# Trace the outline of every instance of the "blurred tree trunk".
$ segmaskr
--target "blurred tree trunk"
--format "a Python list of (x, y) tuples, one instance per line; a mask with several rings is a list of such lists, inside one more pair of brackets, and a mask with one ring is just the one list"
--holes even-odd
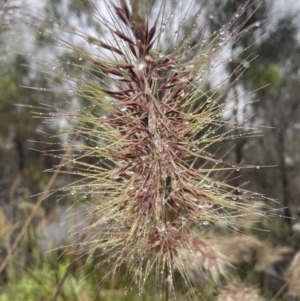
[(291, 226), (291, 221), (292, 216), (290, 210), (289, 201), (290, 197), (289, 184), (286, 167), (285, 150), (285, 132), (280, 129), (278, 129), (277, 134), (277, 142), (278, 146), (277, 147), (278, 151), (279, 163), (281, 177), (282, 193), (282, 201), (284, 216), (286, 218), (286, 222)]

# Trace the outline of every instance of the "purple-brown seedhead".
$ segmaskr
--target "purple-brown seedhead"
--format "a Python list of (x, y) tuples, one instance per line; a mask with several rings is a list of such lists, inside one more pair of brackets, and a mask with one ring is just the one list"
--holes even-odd
[[(208, 83), (212, 65), (217, 61), (222, 49), (239, 36), (243, 28), (243, 23), (232, 32), (232, 27), (250, 4), (246, 3), (233, 18), (211, 37), (206, 37), (205, 29), (210, 20), (208, 16), (203, 27), (198, 26), (198, 18), (202, 13), (200, 6), (194, 15), (191, 8), (176, 15), (176, 8), (172, 7), (169, 15), (165, 12), (168, 1), (158, 2), (159, 12), (154, 19), (146, 13), (139, 1), (133, 1), (131, 7), (123, 0), (118, 5), (106, 7), (110, 18), (106, 19), (100, 11), (100, 21), (109, 31), (101, 40), (86, 35), (85, 40), (97, 48), (97, 55), (73, 47), (83, 60), (91, 65), (85, 69), (89, 76), (81, 80), (82, 87), (77, 93), (92, 103), (93, 110), (87, 110), (80, 114), (69, 114), (77, 123), (76, 134), (89, 140), (88, 144), (81, 145), (81, 152), (76, 159), (72, 159), (78, 167), (77, 173), (83, 177), (84, 185), (79, 181), (70, 188), (73, 193), (91, 196), (92, 210), (89, 214), (91, 225), (84, 230), (92, 249), (101, 248), (115, 263), (113, 271), (126, 262), (142, 284), (156, 263), (170, 273), (175, 265), (184, 274), (184, 261), (190, 256), (185, 250), (203, 253), (211, 261), (216, 262), (215, 257), (209, 257), (203, 250), (206, 245), (199, 235), (201, 229), (215, 223), (230, 226), (232, 216), (255, 214), (252, 204), (260, 196), (240, 188), (235, 188), (217, 178), (215, 174), (228, 170), (236, 170), (237, 166), (233, 166), (208, 153), (208, 147), (215, 143), (232, 137), (232, 131), (220, 129), (227, 125), (222, 117), (225, 107), (220, 102), (226, 92), (225, 84), (208, 90)], [(182, 17), (169, 28), (174, 34), (167, 40), (166, 25), (171, 19)], [(141, 268), (143, 273), (135, 272)]]

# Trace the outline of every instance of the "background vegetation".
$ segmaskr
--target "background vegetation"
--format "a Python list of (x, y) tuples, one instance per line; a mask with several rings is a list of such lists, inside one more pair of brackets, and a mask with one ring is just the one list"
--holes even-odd
[[(55, 74), (57, 68), (62, 69), (66, 77), (74, 72), (72, 64), (82, 60), (60, 46), (47, 35), (49, 28), (55, 32), (55, 24), (66, 24), (90, 32), (98, 32), (101, 26), (91, 21), (89, 15), (98, 13), (91, 1), (72, 1), (48, 0), (39, 7), (12, 0), (0, 2), (0, 43), (1, 51), (0, 66), (0, 294), (0, 300), (135, 300), (139, 297), (139, 290), (133, 285), (125, 267), (121, 268), (116, 278), (100, 284), (100, 280), (109, 270), (111, 263), (100, 254), (93, 259), (76, 244), (71, 244), (74, 240), (80, 241), (76, 233), (89, 225), (86, 216), (92, 198), (83, 199), (72, 193), (63, 198), (64, 191), (58, 190), (76, 179), (75, 175), (53, 173), (52, 168), (62, 163), (59, 159), (48, 155), (49, 150), (59, 154), (62, 148), (68, 150), (70, 125), (63, 121), (55, 123), (46, 122), (34, 111), (41, 112), (36, 107), (42, 107), (52, 106), (75, 112), (87, 107), (87, 102), (74, 94), (77, 82), (70, 82), (69, 86), (57, 92), (57, 84), (63, 84), (60, 77), (47, 76), (41, 69), (50, 70)], [(250, 19), (252, 26), (247, 34), (226, 50), (229, 58), (219, 72), (230, 75), (242, 61), (244, 65), (243, 77), (237, 82), (231, 77), (232, 86), (224, 102), (234, 98), (233, 111), (223, 118), (243, 126), (246, 120), (259, 127), (260, 133), (255, 137), (247, 137), (242, 127), (237, 127), (233, 134), (241, 138), (221, 142), (218, 146), (225, 158), (236, 164), (255, 164), (257, 169), (236, 169), (230, 176), (230, 184), (237, 187), (247, 187), (277, 201), (263, 200), (276, 211), (277, 217), (260, 218), (259, 222), (250, 217), (235, 221), (238, 226), (237, 232), (233, 233), (219, 224), (214, 227), (204, 227), (205, 240), (210, 247), (202, 249), (195, 254), (188, 269), (192, 287), (186, 292), (183, 282), (174, 269), (175, 285), (178, 289), (178, 300), (187, 300), (196, 289), (201, 291), (200, 300), (300, 300), (300, 206), (299, 200), (300, 190), (300, 134), (300, 76), (300, 47), (297, 11), (277, 11), (275, 2), (265, 0), (255, 4), (243, 18), (255, 13)], [(221, 7), (219, 1), (194, 1), (204, 4), (204, 10), (210, 20), (205, 31), (212, 33), (226, 23), (244, 1), (228, 0)], [(163, 298), (160, 292), (153, 291), (155, 279), (151, 280), (144, 290), (140, 300), (150, 300)], [(71, 248), (58, 248), (70, 244)]]

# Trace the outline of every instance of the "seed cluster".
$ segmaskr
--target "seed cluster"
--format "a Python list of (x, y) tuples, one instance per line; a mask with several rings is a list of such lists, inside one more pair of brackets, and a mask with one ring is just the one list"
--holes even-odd
[[(120, 6), (114, 6), (114, 23), (105, 22), (115, 43), (86, 36), (87, 41), (95, 46), (107, 59), (100, 59), (86, 52), (80, 52), (80, 60), (88, 61), (101, 76), (108, 87), (104, 87), (85, 80), (83, 89), (79, 93), (98, 107), (105, 109), (105, 115), (99, 116), (90, 112), (85, 115), (75, 114), (74, 119), (83, 125), (77, 127), (82, 137), (89, 135), (91, 141), (95, 146), (85, 145), (86, 153), (73, 161), (80, 166), (80, 174), (87, 181), (83, 184), (75, 183), (71, 189), (92, 195), (97, 199), (94, 211), (88, 214), (93, 220), (91, 226), (86, 228), (86, 232), (92, 242), (96, 242), (95, 248), (102, 248), (103, 252), (114, 258), (115, 269), (125, 262), (144, 270), (144, 262), (148, 263), (144, 275), (149, 274), (155, 263), (159, 261), (170, 273), (176, 264), (180, 271), (185, 272), (183, 253), (188, 258), (190, 252), (182, 252), (183, 249), (201, 253), (202, 258), (210, 258), (209, 262), (215, 262), (215, 255), (209, 257), (204, 251), (206, 244), (199, 236), (199, 230), (217, 221), (226, 225), (233, 215), (255, 214), (252, 204), (260, 195), (232, 187), (227, 183), (217, 179), (214, 175), (218, 171), (237, 170), (237, 166), (219, 160), (207, 152), (207, 147), (229, 137), (228, 132), (220, 130), (227, 123), (222, 120), (223, 106), (217, 102), (223, 97), (219, 90), (204, 92), (203, 77), (209, 72), (211, 63), (218, 52), (226, 43), (223, 32), (206, 46), (201, 42), (191, 48), (194, 36), (188, 34), (174, 51), (161, 51), (159, 42), (162, 32), (157, 18), (153, 26), (149, 26), (149, 18), (140, 14), (139, 10), (129, 8), (125, 0), (120, 0)], [(89, 163), (82, 159), (99, 159), (99, 164)], [(97, 226), (101, 226), (101, 233), (97, 230)], [(139, 273), (135, 273), (135, 277), (139, 277)], [(226, 27), (228, 31), (231, 23)]]
[[(113, 168), (114, 177), (124, 184), (127, 190), (117, 208), (124, 213), (123, 222), (128, 230), (128, 237), (140, 237), (147, 240), (150, 247), (170, 256), (177, 253), (179, 242), (181, 243), (188, 229), (183, 220), (191, 222), (206, 220), (207, 215), (204, 211), (205, 205), (210, 208), (214, 203), (211, 194), (201, 187), (203, 176), (199, 171), (189, 166), (186, 160), (191, 158), (193, 154), (190, 148), (193, 131), (191, 126), (200, 115), (199, 108), (185, 113), (194, 91), (192, 82), (196, 71), (176, 62), (176, 56), (161, 57), (151, 52), (155, 39), (156, 26), (148, 28), (148, 22), (137, 15), (131, 15), (125, 1), (121, 1), (121, 7), (115, 7), (116, 14), (131, 32), (129, 37), (119, 30), (111, 31), (125, 43), (125, 48), (131, 52), (131, 56), (116, 48), (101, 41), (97, 42), (100, 47), (107, 49), (120, 55), (123, 61), (114, 66), (93, 62), (112, 77), (117, 88), (115, 92), (102, 88), (102, 92), (119, 103), (119, 108), (114, 110), (109, 117), (102, 118), (100, 122), (119, 129), (119, 138), (122, 142), (119, 146), (109, 149), (109, 156), (113, 162), (122, 162)], [(209, 118), (210, 114), (206, 111), (202, 118)], [(140, 244), (135, 239), (134, 244)]]

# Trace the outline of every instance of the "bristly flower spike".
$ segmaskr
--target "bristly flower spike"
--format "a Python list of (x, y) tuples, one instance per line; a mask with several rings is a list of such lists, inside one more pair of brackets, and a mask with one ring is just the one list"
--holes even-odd
[[(98, 20), (110, 33), (101, 39), (80, 34), (90, 44), (96, 46), (97, 51), (88, 52), (55, 37), (79, 54), (85, 64), (80, 66), (88, 75), (84, 78), (75, 78), (81, 85), (78, 94), (91, 102), (93, 108), (67, 115), (77, 123), (75, 133), (83, 138), (89, 139), (89, 143), (80, 145), (81, 151), (77, 158), (69, 161), (74, 166), (74, 173), (81, 175), (81, 180), (66, 188), (84, 196), (92, 196), (93, 210), (87, 215), (92, 224), (84, 229), (92, 250), (100, 248), (114, 264), (113, 273), (124, 263), (129, 266), (137, 283), (142, 287), (150, 273), (156, 271), (159, 279), (167, 279), (172, 289), (172, 270), (176, 266), (188, 283), (185, 264), (190, 252), (194, 251), (196, 240), (198, 246), (206, 245), (198, 234), (201, 227), (220, 222), (230, 227), (230, 221), (233, 216), (255, 214), (253, 203), (262, 196), (239, 188), (231, 187), (229, 183), (217, 179), (216, 173), (237, 168), (208, 153), (208, 147), (217, 142), (232, 138), (232, 131), (219, 131), (228, 124), (221, 118), (225, 107), (220, 102), (226, 90), (224, 83), (207, 92), (206, 88), (212, 67), (225, 45), (238, 38), (242, 29), (232, 32), (236, 19), (252, 4), (248, 0), (222, 29), (222, 32), (206, 38), (206, 26), (210, 19), (201, 27), (197, 22), (202, 6), (197, 7), (196, 15), (192, 15), (192, 0), (184, 11), (179, 2), (168, 10), (169, 1), (158, 2), (159, 12), (153, 20), (150, 14), (150, 1), (131, 1), (131, 6), (124, 0), (118, 6), (105, 2), (109, 17), (104, 16), (104, 12), (99, 11)], [(168, 41), (165, 32), (168, 25), (176, 31)], [(237, 75), (243, 71), (242, 63), (236, 70)]]

